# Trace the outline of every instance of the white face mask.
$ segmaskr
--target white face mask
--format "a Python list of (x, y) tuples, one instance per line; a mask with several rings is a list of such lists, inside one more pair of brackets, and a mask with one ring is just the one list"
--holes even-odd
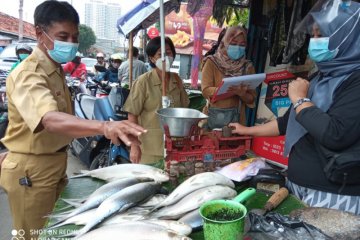
[[(173, 61), (173, 57), (166, 56), (165, 58), (166, 72), (170, 72), (171, 64), (172, 66), (174, 59)], [(160, 57), (158, 60), (157, 58), (156, 64), (155, 64), (158, 69), (162, 70), (162, 62)]]

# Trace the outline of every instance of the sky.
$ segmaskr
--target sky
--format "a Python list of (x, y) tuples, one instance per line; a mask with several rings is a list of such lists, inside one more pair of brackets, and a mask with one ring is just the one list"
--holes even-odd
[[(43, 0), (24, 0), (23, 17), (24, 20), (28, 22), (33, 23), (33, 16), (36, 6), (45, 1)], [(2, 4), (0, 11), (4, 13), (18, 18), (19, 16), (18, 7), (19, 9), (19, 1), (17, 0), (0, 0)], [(80, 23), (84, 23), (84, 7), (86, 0), (64, 0), (72, 4), (77, 11), (78, 11), (80, 18)], [(101, 0), (99, 1), (115, 3), (120, 3), (121, 7), (124, 12), (126, 12), (129, 5), (130, 4), (126, 4), (127, 1), (133, 1), (131, 0)], [(3, 3), (6, 1), (6, 4)]]

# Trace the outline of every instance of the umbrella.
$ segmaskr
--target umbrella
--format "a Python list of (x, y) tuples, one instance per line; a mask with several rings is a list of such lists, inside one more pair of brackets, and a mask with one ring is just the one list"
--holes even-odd
[[(124, 34), (126, 37), (131, 31), (135, 35), (139, 30), (148, 28), (150, 26), (155, 23), (159, 20), (159, 16), (160, 0), (133, 0), (127, 2), (128, 5), (132, 5), (128, 8), (131, 10), (123, 13), (120, 17), (117, 22), (117, 27), (120, 33)], [(166, 15), (174, 10), (178, 10), (180, 6), (180, 1), (176, 0), (163, 0), (164, 14)]]

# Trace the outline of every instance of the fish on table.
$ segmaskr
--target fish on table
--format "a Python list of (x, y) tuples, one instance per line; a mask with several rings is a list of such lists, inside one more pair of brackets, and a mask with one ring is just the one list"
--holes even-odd
[(73, 210), (69, 213), (53, 224), (48, 226), (48, 230), (49, 229), (56, 227), (62, 222), (72, 217), (77, 215), (90, 209), (96, 208), (104, 201), (111, 196), (124, 189), (130, 186), (143, 182), (150, 182), (154, 180), (150, 178), (123, 178), (125, 179), (120, 179), (106, 184), (102, 186), (96, 190), (89, 196), (85, 202), (78, 207)]
[(163, 170), (148, 165), (140, 164), (118, 164), (120, 165), (115, 165), (98, 169), (88, 171), (86, 170), (81, 170), (81, 174), (69, 177), (70, 179), (84, 177), (91, 177), (101, 179), (109, 182), (112, 181), (123, 178), (131, 178), (140, 177), (151, 178), (157, 182), (165, 182), (169, 181), (169, 175)]
[(152, 218), (167, 219), (178, 219), (187, 213), (191, 211), (200, 207), (204, 203), (211, 200), (223, 199), (227, 199), (234, 198), (237, 194), (237, 192), (229, 186), (216, 185), (214, 186), (210, 186), (199, 189), (187, 195), (175, 204), (168, 206), (162, 208), (157, 211), (152, 213), (150, 217)]
[[(128, 222), (120, 224), (106, 226), (98, 228), (83, 235), (75, 239), (82, 240), (95, 240), (114, 239), (114, 236), (121, 236), (121, 239), (141, 240), (145, 239), (150, 240), (192, 240), (189, 237), (182, 235), (177, 234), (177, 233), (166, 228), (162, 226), (148, 222), (138, 221), (133, 222)], [(146, 238), (143, 237), (146, 236)]]
[(155, 209), (162, 207), (171, 205), (177, 202), (184, 197), (189, 194), (199, 189), (209, 186), (220, 185), (227, 186), (233, 189), (235, 186), (232, 180), (218, 173), (212, 172), (205, 172), (203, 173), (197, 174), (189, 178), (182, 183), (170, 194), (168, 196), (165, 200), (155, 207)]
[(125, 212), (128, 209), (147, 199), (156, 194), (161, 187), (161, 183), (149, 182), (145, 182), (143, 183), (139, 183), (128, 187), (114, 194), (101, 203), (99, 207), (96, 209), (95, 216), (91, 218), (83, 228), (79, 230), (77, 236), (81, 236), (95, 227), (113, 215), (117, 213)]

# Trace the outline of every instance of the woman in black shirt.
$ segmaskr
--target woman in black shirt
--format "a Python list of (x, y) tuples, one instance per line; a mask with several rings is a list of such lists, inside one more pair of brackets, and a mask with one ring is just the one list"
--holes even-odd
[(339, 5), (339, 1), (331, 1), (319, 0), (295, 31), (302, 32), (307, 31), (312, 35), (309, 46), (309, 56), (316, 64), (319, 70), (317, 74), (310, 81), (300, 78), (296, 79), (289, 84), (288, 92), (292, 105), (284, 116), (266, 124), (252, 127), (245, 127), (238, 124), (229, 124), (234, 128), (233, 133), (257, 136), (269, 136), (286, 135), (285, 150), (285, 155), (289, 156), (288, 173), (288, 188), (303, 201), (311, 206), (332, 208), (352, 212), (360, 215), (360, 184), (349, 184), (345, 181), (341, 184), (329, 181), (324, 172), (324, 164), (327, 160), (322, 152), (323, 148), (340, 153), (360, 145), (360, 37), (359, 33), (360, 25), (360, 4), (355, 2), (347, 2)]

